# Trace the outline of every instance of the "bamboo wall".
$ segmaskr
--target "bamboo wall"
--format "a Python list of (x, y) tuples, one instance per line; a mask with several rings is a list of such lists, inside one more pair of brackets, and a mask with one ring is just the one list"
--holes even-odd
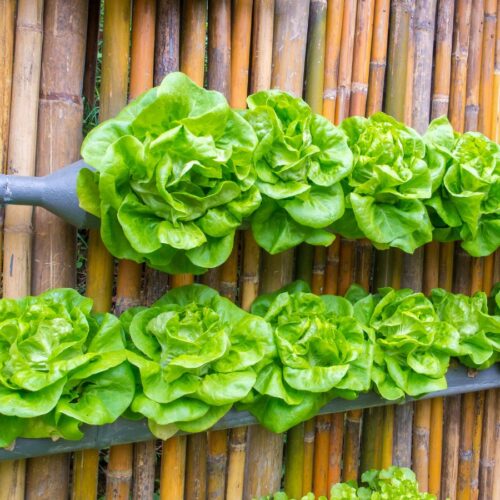
[[(247, 93), (275, 86), (304, 97), (313, 109), (337, 123), (349, 115), (369, 115), (381, 109), (423, 132), (431, 118), (447, 113), (456, 130), (478, 130), (500, 141), (500, 0), (139, 0), (0, 0), (0, 162), (2, 171), (22, 175), (44, 175), (76, 159), (82, 137), (83, 96), (90, 108), (98, 104), (100, 121), (113, 116), (130, 100), (161, 80), (168, 72), (181, 69), (196, 82), (224, 93), (233, 107), (244, 107)], [(295, 497), (309, 491), (326, 495), (330, 483), (355, 478), (365, 469), (395, 464), (413, 467), (423, 490), (454, 499), (500, 499), (500, 394), (490, 391), (317, 417), (279, 436), (256, 426), (173, 438), (165, 442), (148, 442), (0, 464), (0, 498), (72, 499), (91, 500), (98, 497), (151, 499), (156, 494), (164, 500), (247, 499), (285, 487)], [(489, 289), (500, 277), (500, 255), (474, 260), (452, 244), (431, 244), (409, 256), (395, 250), (375, 252), (367, 241), (336, 240), (329, 249), (305, 246), (274, 256), (261, 253), (249, 233), (240, 233), (230, 261), (200, 279), (247, 308), (257, 293), (276, 289), (298, 276), (311, 282), (315, 293), (343, 293), (353, 281), (371, 288), (387, 284), (427, 291), (437, 286), (465, 293)], [(41, 291), (53, 286), (75, 286), (75, 231), (40, 209), (10, 206), (3, 215), (3, 294), (12, 298)], [(122, 310), (138, 303), (150, 304), (168, 288), (194, 281), (192, 275), (169, 277), (124, 260), (115, 265), (94, 231), (88, 237), (86, 288), (97, 310)]]

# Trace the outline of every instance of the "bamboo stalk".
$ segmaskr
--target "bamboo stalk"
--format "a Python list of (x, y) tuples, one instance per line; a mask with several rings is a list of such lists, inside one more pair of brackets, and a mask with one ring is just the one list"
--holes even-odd
[[(10, 123), (8, 146), (8, 173), (22, 175), (34, 175), (37, 131), (37, 115), (41, 66), (43, 1), (32, 1), (20, 0), (18, 6), (15, 36), (16, 40), (14, 57), (13, 80), (17, 83), (12, 87)], [(31, 274), (32, 207), (8, 206), (5, 211), (4, 237), (3, 248), (4, 269), (9, 270), (3, 274), (3, 297), (17, 298), (30, 294)], [(0, 462), (0, 481), (1, 491), (13, 500), (24, 498), (26, 461), (21, 460)], [(9, 57), (8, 48), (11, 42), (6, 38), (6, 65)], [(5, 21), (9, 26), (13, 19), (6, 17)], [(5, 7), (5, 14), (10, 15), (9, 7)], [(8, 71), (5, 92), (9, 86)], [(6, 115), (1, 121), (7, 126)], [(8, 38), (8, 29), (5, 34)]]
[[(411, 79), (413, 108), (412, 113), (412, 125), (419, 133), (424, 133), (429, 122), (430, 109), (429, 105), (431, 92), (433, 47), (436, 10), (436, 0), (419, 0), (416, 5), (414, 33), (414, 74)], [(425, 491), (428, 485), (429, 442), (430, 430), (431, 404), (428, 400), (415, 403), (413, 446), (413, 465), (422, 489)], [(422, 290), (424, 267), (424, 248), (416, 250), (413, 256), (403, 255), (403, 271), (401, 286), (408, 287), (418, 291)], [(401, 465), (410, 465), (410, 456), (401, 461)], [(407, 443), (408, 456), (412, 445)]]
[(86, 37), (85, 64), (82, 95), (85, 97), (90, 107), (94, 107), (95, 103), (96, 69), (97, 65), (98, 43), (100, 27), (99, 28), (101, 2), (98, 0), (88, 0), (87, 32)]
[(206, 36), (207, 6), (205, 2), (197, 0), (185, 0), (182, 5), (182, 27), (181, 31), (180, 64), (181, 71), (185, 73), (197, 84), (202, 86), (204, 81), (205, 43)]
[(328, 479), (330, 452), (330, 440), (332, 417), (331, 415), (321, 415), (316, 418), (316, 430), (314, 454), (314, 461), (313, 468), (314, 474), (312, 491), (318, 496), (323, 495), (327, 495), (329, 486)]
[(357, 4), (356, 0), (344, 0), (344, 5), (342, 21), (342, 33), (339, 58), (338, 83), (335, 110), (335, 124), (338, 124), (349, 115), (351, 87), (352, 67), (356, 22), (356, 16)]
[(393, 432), (394, 410), (394, 405), (389, 405), (384, 408), (384, 412), (382, 432), (382, 444), (381, 457), (380, 468), (386, 468), (392, 465), (393, 443)]
[(303, 446), (304, 450), (303, 452), (304, 456), (302, 476), (303, 477), (302, 486), (302, 494), (304, 495), (312, 490), (313, 480), (314, 449), (315, 447), (315, 420), (314, 418), (304, 422), (304, 435)]
[[(431, 117), (434, 118), (442, 114), (447, 114), (448, 110), (451, 67), (451, 46), (453, 27), (453, 1), (447, 0), (440, 0), (438, 9), (437, 22), (435, 67)], [(441, 479), (443, 420), (443, 398), (433, 398), (431, 402), (431, 418), (429, 440), (429, 464), (428, 487), (430, 491), (439, 497), (440, 491)], [(438, 243), (432, 242), (426, 246), (425, 251), (424, 293), (429, 294), (431, 289), (443, 284), (443, 277), (440, 271), (440, 247)], [(446, 274), (444, 282), (448, 281)]]
[(497, 20), (497, 4), (496, 0), (484, 0), (484, 7), (482, 49), (483, 56), (481, 67), (480, 96), (479, 98), (481, 103), (479, 111), (478, 123), (480, 131), (486, 134), (490, 134), (494, 121), (496, 121), (498, 111), (494, 105), (493, 95), (495, 75), (494, 61), (495, 59), (495, 35)]
[[(139, 0), (134, 3), (131, 52), (130, 89), (130, 98), (133, 99), (152, 86), (153, 82), (155, 25), (156, 2), (150, 0)], [(129, 498), (132, 480), (134, 464), (134, 448), (132, 444), (111, 446), (107, 470), (106, 498)], [(120, 314), (127, 309), (140, 304), (140, 292), (142, 272), (142, 266), (134, 262), (126, 260), (121, 260), (118, 265), (117, 294), (115, 311)], [(135, 489), (139, 494), (152, 489), (151, 480), (154, 474), (151, 470), (140, 476), (149, 482), (145, 483), (136, 482)], [(123, 42), (122, 51), (127, 51), (130, 34), (129, 29), (129, 19), (125, 16), (122, 27), (123, 33)], [(151, 463), (150, 457), (136, 457), (140, 463)], [(128, 67), (124, 65), (122, 74), (125, 79), (128, 75)]]
[(325, 40), (325, 44), (327, 57), (325, 59), (324, 81), (323, 102), (323, 115), (334, 123), (337, 95), (339, 64), (342, 31), (340, 22), (343, 18), (344, 0), (328, 0), (327, 7), (327, 14)]
[[(307, 34), (307, 24), (309, 13), (309, 1), (301, 0), (294, 2), (287, 0), (277, 0), (275, 4), (275, 16), (272, 59), (273, 67), (271, 82), (272, 86), (292, 93), (296, 95), (301, 95), (303, 82)], [(244, 497), (260, 496), (279, 489), (283, 447), (283, 436), (274, 434), (259, 426), (252, 426), (248, 431), (248, 449)], [(262, 274), (261, 287), (261, 292), (269, 292), (279, 288), (291, 280), (293, 273), (293, 249), (274, 256), (264, 253), (262, 257), (263, 270)]]
[(177, 436), (164, 441), (163, 444), (160, 477), (160, 500), (171, 500), (175, 498), (180, 500), (184, 498), (185, 475), (186, 469), (186, 436)]
[[(498, 18), (500, 14), (500, 6), (497, 6), (497, 12), (493, 15), (491, 12), (488, 16), (488, 20), (490, 24), (496, 24), (495, 62), (493, 84), (493, 101), (492, 103), (493, 113), (489, 135), (495, 141), (500, 142), (500, 23), (498, 23)], [(485, 25), (484, 35), (485, 37), (490, 28), (486, 26), (486, 18), (485, 21)], [(484, 46), (482, 50), (486, 50)], [(485, 130), (485, 128), (481, 128), (481, 130)]]
[[(205, 499), (207, 495), (207, 454), (208, 448), (207, 437), (207, 433), (198, 433), (187, 436), (186, 453), (185, 487), (184, 492), (184, 497), (188, 500), (198, 500)], [(220, 444), (218, 441), (217, 446)]]
[(227, 497), (237, 500), (241, 500), (243, 497), (244, 479), (244, 473), (246, 460), (247, 436), (247, 427), (240, 427), (231, 430), (229, 441), (228, 464), (227, 491)]
[[(81, 140), (82, 102), (80, 94), (84, 64), (87, 9), (85, 3), (69, 3), (58, 0), (45, 1), (44, 25), (44, 36), (38, 119), (38, 138), (36, 162), (36, 176), (46, 176), (61, 167), (78, 159)], [(54, 287), (74, 287), (76, 283), (76, 262), (75, 230), (59, 218), (41, 208), (36, 208), (34, 214), (33, 273), (31, 292), (36, 295)], [(26, 498), (44, 499), (68, 498), (70, 454), (59, 454), (27, 460)], [(62, 26), (57, 23), (60, 16), (72, 20)]]
[(159, 85), (165, 76), (172, 71), (177, 71), (180, 66), (180, 52), (179, 48), (180, 44), (180, 23), (181, 9), (180, 0), (157, 0), (156, 26), (155, 41), (156, 39), (155, 50), (154, 85)]
[[(194, 0), (186, 0), (182, 5), (182, 27), (180, 31), (181, 40), (180, 45), (180, 69), (190, 77), (197, 84), (203, 87), (204, 79), (204, 74), (207, 9), (206, 3)], [(175, 436), (164, 442), (163, 447), (160, 481), (160, 495), (162, 499), (178, 498), (183, 500), (185, 492), (185, 474), (188, 464), (186, 457), (187, 441), (186, 436)], [(193, 283), (193, 277), (190, 273), (171, 276), (171, 286), (176, 287)]]
[(345, 413), (336, 413), (331, 416), (331, 427), (329, 443), (329, 453), (328, 476), (328, 485), (331, 485), (340, 482), (342, 475), (342, 456), (344, 432), (344, 427)]
[(305, 446), (305, 426), (303, 422), (288, 431), (285, 454), (285, 466), (284, 489), (290, 496), (299, 498), (302, 496), (304, 480)]
[(478, 490), (479, 488), (479, 499), (486, 500), (493, 498), (492, 496), (495, 480), (495, 467), (496, 459), (495, 446), (498, 441), (498, 437), (496, 434), (496, 418), (497, 408), (498, 390), (486, 390), (483, 424), (484, 431), (482, 435), (480, 464)]
[[(382, 109), (385, 78), (389, 27), (390, 0), (376, 0), (374, 7), (374, 18), (369, 73), (369, 81), (367, 101), (365, 111), (368, 116)], [(384, 415), (384, 409), (380, 407), (366, 410), (363, 415), (362, 441), (361, 448), (360, 467), (362, 471), (381, 466), (382, 437), (381, 429)], [(356, 267), (356, 282), (361, 283), (366, 289), (370, 288), (372, 261), (374, 252), (370, 242), (365, 240), (356, 243), (357, 250)]]
[(354, 45), (356, 49), (354, 53), (352, 75), (350, 111), (350, 115), (364, 115), (366, 111), (367, 98), (368, 94), (368, 86), (370, 67), (370, 62), (375, 4), (375, 0), (361, 0), (358, 2)]
[[(126, 102), (128, 86), (128, 61), (130, 4), (123, 0), (109, 0), (105, 5), (104, 21), (102, 69), (100, 112), (100, 121), (104, 120), (117, 114)], [(111, 303), (113, 279), (113, 259), (104, 246), (96, 230), (91, 230), (89, 234), (89, 246), (87, 258), (88, 265), (87, 284), (87, 295), (94, 300), (94, 310), (98, 312), (107, 312), (111, 307)], [(97, 492), (97, 480), (98, 450), (86, 450), (75, 454), (75, 461), (72, 497), (79, 500), (96, 498)]]
[[(463, 396), (462, 400), (463, 408), (462, 412), (457, 492), (459, 499), (477, 498), (478, 494), (477, 490), (479, 471), (479, 464), (484, 403), (484, 393), (471, 393)], [(465, 113), (465, 130), (477, 130), (479, 110), (485, 106), (491, 106), (491, 89), (485, 89), (480, 84), (486, 72), (488, 76), (493, 74), (494, 61), (482, 63), (483, 35), (483, 23), (485, 11), (483, 1), (479, 0), (471, 13), (470, 39), (469, 46)], [(484, 273), (484, 259), (476, 258), (471, 261), (471, 273), (470, 294), (483, 289)], [(488, 122), (491, 123), (491, 115)]]
[[(471, 8), (471, 3), (464, 0), (458, 0), (455, 9), (455, 15), (451, 75), (451, 80), (449, 114), (450, 120), (455, 130), (463, 132), (465, 124), (465, 111), (467, 84), (467, 64), (469, 52)], [(460, 416), (461, 400), (460, 395), (446, 399), (444, 410), (443, 454), (441, 488), (442, 495), (448, 495), (454, 498), (457, 496), (457, 483), (460, 441)], [(454, 263), (453, 289), (462, 293), (468, 293), (470, 289), (470, 274), (462, 271), (470, 268), (470, 258), (462, 251), (457, 248), (453, 259)], [(451, 245), (444, 245), (440, 256), (442, 260), (451, 255)], [(442, 268), (447, 268), (445, 275), (449, 280), (450, 260), (441, 263)], [(469, 404), (466, 400), (464, 416), (470, 415)], [(464, 436), (466, 447), (469, 436)], [(471, 469), (466, 468), (466, 474)]]
[(367, 115), (369, 116), (375, 112), (382, 109), (386, 68), (387, 51), (388, 41), (390, 10), (390, 0), (376, 0), (374, 14), (372, 49), (371, 54), (367, 107)]
[[(454, 0), (439, 0), (437, 12), (435, 57), (435, 66), (431, 107), (431, 119), (439, 116), (448, 114), (451, 73), (451, 63), (454, 9)], [(429, 440), (429, 474), (428, 485), (429, 491), (439, 497), (441, 489), (441, 473), (443, 438), (443, 398), (433, 398), (431, 402), (431, 420)], [(432, 288), (439, 286), (451, 288), (453, 245), (440, 245), (434, 242), (427, 245), (425, 249), (425, 260), (424, 291), (428, 294)]]

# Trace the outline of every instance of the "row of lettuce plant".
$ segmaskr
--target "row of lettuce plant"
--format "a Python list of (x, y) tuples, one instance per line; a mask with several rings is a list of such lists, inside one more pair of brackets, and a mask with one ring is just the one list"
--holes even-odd
[[(330, 491), (329, 500), (377, 500), (389, 499), (422, 500), (436, 500), (436, 496), (432, 494), (419, 491), (419, 486), (415, 474), (411, 469), (403, 467), (391, 466), (381, 470), (372, 469), (365, 472), (361, 476), (361, 485), (355, 481), (351, 481), (338, 483), (332, 485)], [(253, 500), (295, 500), (287, 495), (285, 492), (278, 492), (273, 495), (261, 497)], [(326, 496), (320, 496), (316, 498), (313, 493), (308, 493), (299, 500), (328, 500)]]
[(434, 120), (423, 136), (381, 112), (368, 118), (350, 117), (337, 127), (313, 111), (303, 100), (278, 90), (261, 91), (248, 97), (248, 110), (233, 111), (222, 94), (202, 89), (181, 73), (170, 73), (161, 84), (130, 103), (116, 117), (99, 125), (87, 136), (82, 147), (82, 158), (97, 171), (83, 170), (77, 182), (81, 207), (101, 219), (101, 237), (115, 257), (130, 259), (170, 273), (199, 273), (222, 264), (230, 255), (236, 229), (250, 226), (258, 244), (273, 255), (302, 243), (331, 245), (336, 233), (349, 238), (369, 238), (378, 249), (396, 247), (410, 253), (433, 239), (440, 241), (462, 240), (462, 247), (473, 256), (490, 255), (500, 244), (500, 146), (478, 133), (456, 134), (445, 117)]
[(406, 395), (418, 397), (447, 387), (445, 375), (453, 357), (469, 367), (481, 370), (494, 364), (500, 357), (500, 292), (488, 303), (486, 294), (479, 292), (471, 297), (435, 289), (429, 298), (408, 289), (381, 288), (377, 294), (368, 294), (358, 286), (351, 287), (345, 297), (312, 294), (305, 283), (298, 281), (279, 291), (258, 297), (249, 314), (207, 286), (195, 284), (171, 290), (151, 307), (135, 307), (123, 313), (119, 319), (110, 314), (92, 314), (92, 301), (69, 289), (52, 290), (36, 297), (0, 300), (0, 446), (8, 446), (16, 437), (81, 439), (80, 424), (103, 425), (121, 416), (138, 419), (146, 417), (153, 435), (166, 439), (178, 431), (199, 432), (210, 428), (233, 407), (249, 410), (266, 428), (279, 433), (315, 415), (326, 402), (337, 397), (352, 399), (374, 388), (386, 400), (401, 400)]

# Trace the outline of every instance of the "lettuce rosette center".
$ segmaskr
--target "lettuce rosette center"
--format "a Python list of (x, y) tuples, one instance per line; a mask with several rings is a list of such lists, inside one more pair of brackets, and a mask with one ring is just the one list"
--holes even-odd
[(253, 159), (257, 176), (256, 183), (263, 197), (262, 205), (252, 217), (252, 231), (259, 245), (273, 255), (305, 242), (317, 245), (329, 245), (335, 236), (325, 229), (342, 216), (344, 209), (344, 195), (340, 182), (352, 169), (352, 154), (343, 133), (322, 116), (312, 113), (311, 108), (301, 99), (279, 90), (257, 92), (247, 99), (249, 109), (243, 112), (244, 117), (254, 130), (258, 140)]
[(370, 387), (373, 346), (368, 334), (354, 317), (352, 307), (346, 299), (339, 297), (313, 295), (304, 282), (297, 282), (277, 292), (259, 297), (252, 306), (252, 312), (262, 316), (272, 327), (277, 350), (273, 362), (264, 368), (257, 377), (254, 393), (243, 406), (256, 416), (262, 424), (276, 432), (282, 432), (297, 423), (310, 417), (335, 394), (353, 398), (361, 391), (367, 391)]
[(160, 86), (150, 90), (124, 108), (116, 117), (101, 124), (89, 133), (82, 147), (82, 157), (96, 172), (83, 169), (78, 180), (78, 194), (82, 208), (101, 218), (101, 237), (113, 256), (144, 262), (153, 267), (169, 273), (200, 273), (224, 263), (232, 249), (235, 231), (260, 205), (261, 195), (256, 185), (252, 157), (256, 142), (255, 134), (249, 124), (230, 108), (222, 93), (202, 89), (181, 73), (170, 73)]
[(150, 428), (155, 435), (164, 438), (180, 430), (191, 432), (199, 432), (210, 427), (224, 415), (235, 402), (245, 398), (250, 392), (260, 371), (274, 351), (271, 332), (266, 322), (260, 318), (245, 312), (210, 288), (196, 284), (175, 289), (169, 292), (150, 308), (135, 308), (123, 314), (121, 320), (130, 336), (129, 360), (139, 370), (140, 386), (131, 407), (131, 411), (148, 418)]
[(432, 226), (422, 200), (432, 197), (432, 176), (425, 159), (425, 145), (421, 137), (412, 129), (403, 125), (384, 113), (376, 113), (369, 118), (353, 117), (344, 120), (340, 127), (348, 138), (348, 143), (354, 155), (354, 166), (348, 177), (341, 183), (346, 194), (346, 208), (344, 216), (333, 224), (332, 229), (346, 237), (355, 239), (365, 237), (371, 240), (378, 249), (397, 247), (409, 253), (432, 239)]

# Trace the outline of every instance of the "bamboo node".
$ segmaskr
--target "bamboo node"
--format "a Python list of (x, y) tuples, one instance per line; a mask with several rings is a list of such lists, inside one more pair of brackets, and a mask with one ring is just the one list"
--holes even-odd
[(335, 100), (337, 97), (337, 89), (335, 88), (325, 88), (323, 94), (323, 99), (326, 100)]
[(366, 95), (367, 95), (368, 91), (368, 85), (364, 83), (358, 82), (353, 82), (351, 85), (351, 89), (352, 93), (360, 93)]
[(126, 470), (122, 471), (118, 470), (106, 470), (106, 475), (108, 479), (125, 480), (130, 480), (132, 477), (132, 470)]
[(370, 61), (370, 68), (376, 69), (379, 68), (385, 69), (387, 65), (386, 60), (374, 60)]
[(316, 426), (317, 433), (318, 432), (326, 432), (331, 430), (331, 424), (330, 420), (328, 420), (326, 421), (321, 419), (317, 419)]
[(53, 101), (57, 101), (73, 103), (78, 105), (82, 105), (82, 101), (81, 96), (67, 93), (48, 92), (50, 93), (44, 93), (40, 94), (40, 100)]
[(472, 461), (473, 455), (473, 454), (472, 450), (460, 450), (459, 453), (460, 460), (465, 461)]

